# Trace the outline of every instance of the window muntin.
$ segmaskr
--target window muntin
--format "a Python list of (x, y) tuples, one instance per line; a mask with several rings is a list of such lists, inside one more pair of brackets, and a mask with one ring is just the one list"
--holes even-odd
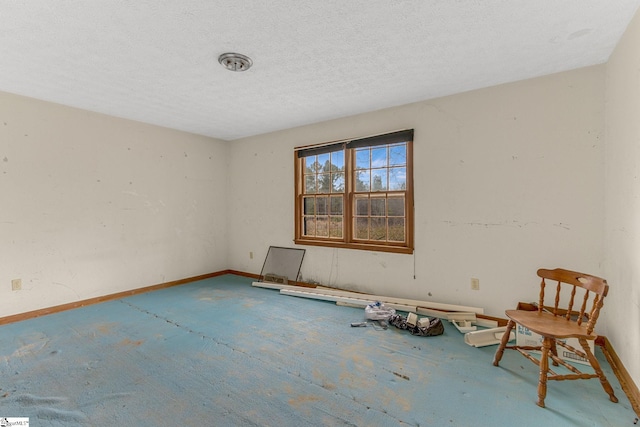
[(412, 164), (411, 160), (413, 131), (403, 131), (395, 133), (355, 140), (296, 149), (296, 224), (295, 243), (331, 246), (409, 253), (413, 252), (413, 219)]

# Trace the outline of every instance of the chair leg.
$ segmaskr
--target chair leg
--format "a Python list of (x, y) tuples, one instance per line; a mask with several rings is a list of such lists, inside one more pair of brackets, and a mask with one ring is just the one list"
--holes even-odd
[[(554, 338), (551, 343), (551, 347), (550, 349), (552, 354), (557, 357), (558, 355), (557, 350), (557, 346), (556, 341)], [(559, 366), (558, 362), (557, 362), (553, 359), (552, 365), (555, 366)]]
[(552, 339), (547, 337), (543, 338), (539, 367), (540, 367), (539, 377), (538, 392), (538, 398), (537, 405), (543, 408), (545, 407), (544, 401), (546, 396), (547, 390), (547, 379), (549, 364), (549, 352), (551, 348), (552, 344)]
[(616, 403), (619, 401), (615, 395), (612, 387), (608, 381), (601, 368), (599, 363), (594, 355), (591, 351), (589, 345), (585, 339), (578, 339), (591, 365), (595, 371), (605, 392), (609, 395), (610, 401)]
[(511, 332), (515, 325), (515, 321), (509, 320), (507, 325), (506, 330), (501, 340), (501, 342), (494, 356), (493, 365), (498, 366), (501, 359), (503, 355), (505, 348), (508, 343)]

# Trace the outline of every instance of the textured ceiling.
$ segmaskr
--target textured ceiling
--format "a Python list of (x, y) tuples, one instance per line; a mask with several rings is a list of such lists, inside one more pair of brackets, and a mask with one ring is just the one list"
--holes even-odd
[[(98, 112), (228, 140), (249, 136), (606, 62), (640, 4), (640, 0), (326, 0), (311, 1), (275, 0), (91, 0), (4, 0), (0, 2), (0, 90)], [(252, 57), (254, 67), (243, 73), (229, 72), (217, 62), (218, 55), (231, 50)]]

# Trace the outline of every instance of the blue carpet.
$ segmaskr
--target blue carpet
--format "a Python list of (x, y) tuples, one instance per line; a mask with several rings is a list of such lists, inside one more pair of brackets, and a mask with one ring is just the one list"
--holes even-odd
[(283, 296), (272, 290), (251, 287), (251, 279), (228, 275), (20, 322), (0, 327), (0, 417), (29, 417), (32, 426), (99, 426), (122, 425), (149, 426), (531, 426), (632, 426), (636, 415), (598, 348), (597, 354), (620, 402), (611, 403), (597, 380), (550, 382), (545, 410), (536, 406), (537, 368), (515, 352), (506, 352), (499, 368), (491, 366), (495, 346), (476, 349), (463, 343), (463, 335), (448, 323), (442, 337), (415, 337), (400, 329), (352, 328), (349, 323), (363, 320), (364, 310), (337, 306), (333, 303)]

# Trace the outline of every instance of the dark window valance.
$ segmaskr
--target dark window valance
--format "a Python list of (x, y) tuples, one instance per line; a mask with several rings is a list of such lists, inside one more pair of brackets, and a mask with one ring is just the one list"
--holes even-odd
[(410, 129), (408, 130), (403, 130), (390, 133), (372, 136), (358, 139), (338, 141), (310, 146), (295, 148), (298, 158), (322, 154), (342, 150), (346, 148), (359, 148), (398, 143), (413, 140), (414, 130)]

